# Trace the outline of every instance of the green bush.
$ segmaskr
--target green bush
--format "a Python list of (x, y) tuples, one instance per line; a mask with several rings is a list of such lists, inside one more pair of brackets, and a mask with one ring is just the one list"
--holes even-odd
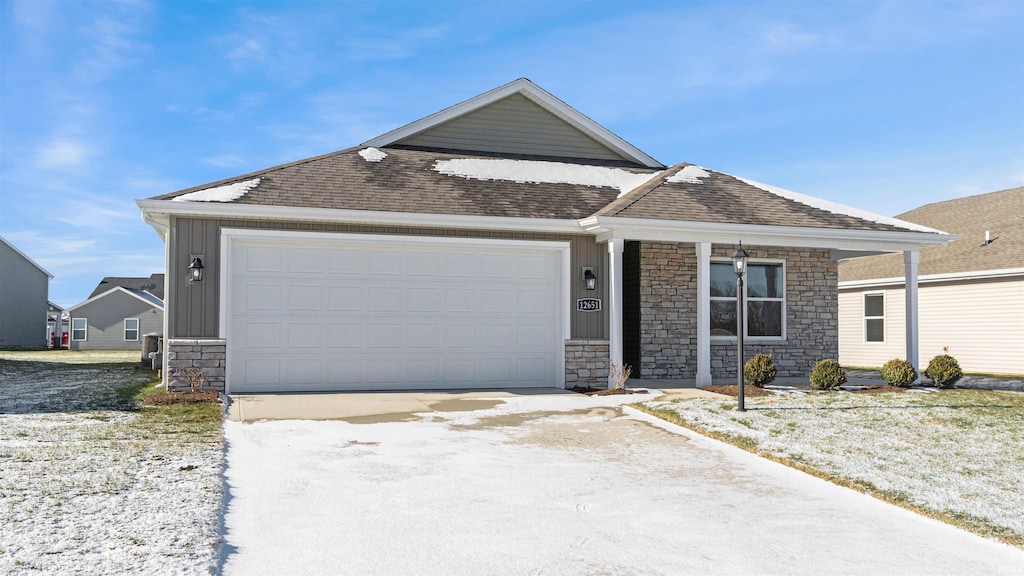
[(757, 387), (761, 388), (770, 383), (775, 379), (777, 372), (771, 354), (758, 354), (744, 364), (744, 377), (745, 381)]
[(842, 384), (847, 383), (847, 376), (845, 371), (836, 360), (826, 359), (820, 361), (814, 366), (810, 375), (811, 388), (819, 390), (838, 390)]
[(881, 375), (883, 380), (887, 385), (901, 387), (909, 387), (917, 378), (917, 373), (912, 364), (908, 361), (900, 359), (893, 359), (886, 362), (881, 369)]
[(951, 388), (962, 378), (963, 374), (957, 360), (953, 357), (947, 354), (935, 356), (929, 363), (923, 374), (930, 379), (938, 386), (944, 388)]

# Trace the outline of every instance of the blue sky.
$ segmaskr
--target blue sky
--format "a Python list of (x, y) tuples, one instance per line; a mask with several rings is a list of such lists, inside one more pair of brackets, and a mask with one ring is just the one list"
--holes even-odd
[(84, 300), (103, 276), (145, 276), (163, 269), (163, 245), (155, 231), (143, 222), (133, 201), (352, 146), (514, 79), (525, 76), (665, 164), (685, 161), (891, 216), (922, 204), (1024, 185), (1024, 2), (867, 2), (568, 2), (495, 1), (389, 2), (94, 1), (0, 0), (0, 234), (51, 272), (50, 300), (67, 307)]

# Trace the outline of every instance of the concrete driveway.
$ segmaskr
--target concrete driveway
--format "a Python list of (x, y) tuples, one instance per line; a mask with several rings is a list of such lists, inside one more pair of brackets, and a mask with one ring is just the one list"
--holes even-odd
[(620, 405), (652, 396), (587, 397), (573, 394), (482, 393), (412, 399), (426, 409), (373, 414), (397, 396), (368, 395), (363, 410), (355, 409), (343, 421), (288, 420), (226, 423), (228, 500), (225, 515), (224, 574), (529, 574), (1018, 574), (1024, 572), (1024, 551), (986, 540), (647, 417)]

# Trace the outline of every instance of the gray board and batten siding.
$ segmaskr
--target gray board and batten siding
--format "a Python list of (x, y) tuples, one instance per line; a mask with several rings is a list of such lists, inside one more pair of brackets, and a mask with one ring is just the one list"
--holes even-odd
[[(72, 318), (87, 318), (87, 337), (86, 341), (70, 340), (70, 349), (75, 350), (141, 350), (142, 335), (149, 333), (163, 333), (163, 312), (152, 305), (128, 293), (118, 290), (73, 309), (71, 314)], [(125, 318), (139, 318), (139, 340), (129, 341), (124, 340), (124, 322)]]
[(619, 161), (624, 159), (575, 127), (557, 117), (521, 94), (514, 94), (494, 103), (425, 131), (400, 140), (394, 144), (429, 148), (476, 151), (541, 156)]
[(48, 275), (5, 242), (0, 240), (0, 347), (25, 348), (40, 348), (46, 345), (46, 325), (45, 321), (48, 307)]
[[(168, 333), (170, 338), (219, 338), (218, 328), (220, 309), (220, 245), (222, 228), (374, 234), (379, 235), (447, 237), (520, 240), (561, 241), (570, 243), (570, 301), (571, 339), (606, 339), (608, 333), (607, 292), (607, 248), (588, 235), (460, 230), (428, 228), (252, 220), (188, 218), (176, 217), (168, 241), (171, 247), (168, 274), (170, 292), (167, 299), (167, 309), (173, 311), (168, 318)], [(204, 278), (202, 282), (188, 283), (186, 273), (192, 256), (203, 256)], [(600, 298), (603, 304), (601, 312), (576, 312), (576, 300), (581, 298)], [(598, 277), (597, 290), (585, 290), (582, 267), (591, 267)]]

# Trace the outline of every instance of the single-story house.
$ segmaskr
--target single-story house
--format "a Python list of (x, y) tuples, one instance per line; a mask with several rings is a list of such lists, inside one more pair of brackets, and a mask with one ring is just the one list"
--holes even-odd
[[(937, 230), (857, 210), (686, 163), (664, 165), (526, 79), (519, 79), (348, 149), (137, 201), (144, 217), (166, 242), (167, 304), (165, 348), (168, 368), (204, 367), (213, 388), (234, 392), (546, 387), (607, 384), (609, 367), (631, 366), (641, 379), (692, 379), (701, 386), (736, 373), (736, 281), (729, 258), (741, 243), (751, 256), (746, 290), (746, 351), (773, 353), (780, 375), (807, 375), (817, 360), (837, 357), (837, 260), (858, 253), (903, 252), (913, 275), (921, 247), (945, 243), (952, 237)], [(916, 346), (916, 330), (910, 329), (907, 346)]]
[(115, 277), (106, 277), (97, 286), (88, 299), (67, 309), (71, 325), (70, 350), (132, 350), (141, 349), (143, 335), (150, 333), (164, 334), (164, 274), (152, 274), (149, 278)]
[[(947, 244), (925, 247), (920, 252), (919, 286), (920, 365), (926, 366), (930, 359), (946, 351), (955, 357), (965, 372), (1024, 375), (1024, 186), (996, 192), (929, 204), (899, 215), (899, 219), (956, 233), (960, 238)], [(903, 271), (898, 254), (853, 258), (839, 266), (839, 318), (840, 360), (845, 366), (878, 367), (890, 358), (903, 357), (903, 342), (905, 338), (905, 292)]]
[(0, 348), (42, 348), (46, 347), (47, 327), (45, 320), (47, 312), (49, 280), (54, 276), (0, 235)]

